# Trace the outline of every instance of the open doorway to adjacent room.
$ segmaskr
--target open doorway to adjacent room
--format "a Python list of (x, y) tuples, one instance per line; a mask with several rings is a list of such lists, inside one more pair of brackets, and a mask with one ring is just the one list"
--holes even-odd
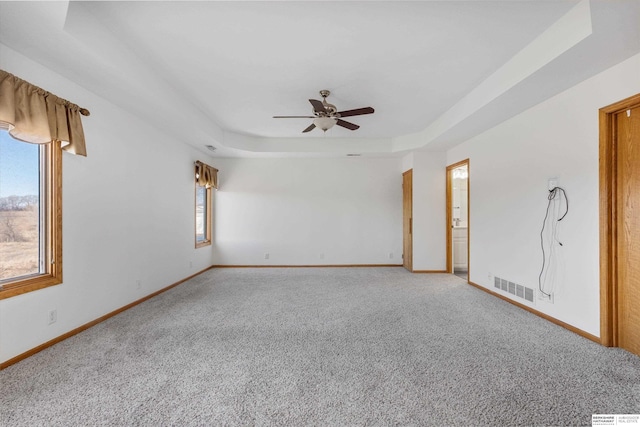
[(447, 271), (467, 280), (469, 279), (469, 159), (447, 166), (447, 191), (446, 195), (447, 215)]

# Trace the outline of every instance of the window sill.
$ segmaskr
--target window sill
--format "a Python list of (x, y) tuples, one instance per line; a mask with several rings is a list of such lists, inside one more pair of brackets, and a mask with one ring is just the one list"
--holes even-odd
[(62, 283), (62, 279), (51, 275), (41, 275), (34, 277), (26, 278), (22, 280), (6, 283), (5, 283), (0, 291), (0, 300), (31, 292), (42, 289)]

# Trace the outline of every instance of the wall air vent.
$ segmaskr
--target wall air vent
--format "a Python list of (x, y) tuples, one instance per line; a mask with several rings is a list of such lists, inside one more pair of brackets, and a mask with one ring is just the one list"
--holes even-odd
[(211, 145), (206, 145), (205, 147), (209, 150), (213, 152), (214, 150), (215, 152), (217, 148), (215, 146)]
[(529, 288), (525, 288), (525, 299), (531, 302), (535, 301), (534, 300), (534, 294), (533, 289)]
[(355, 153), (351, 153), (346, 155), (348, 157), (359, 157), (362, 155), (360, 154)]
[(534, 293), (533, 289), (524, 286), (507, 280), (496, 276), (494, 276), (494, 287), (528, 301), (534, 302)]

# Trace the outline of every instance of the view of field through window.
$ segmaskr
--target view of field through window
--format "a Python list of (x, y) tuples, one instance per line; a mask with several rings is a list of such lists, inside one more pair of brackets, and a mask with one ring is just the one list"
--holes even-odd
[(196, 242), (202, 242), (206, 240), (206, 226), (207, 228), (206, 219), (206, 208), (207, 210), (206, 202), (207, 196), (206, 198), (207, 190), (205, 186), (196, 185)]
[(22, 142), (14, 139), (4, 130), (0, 130), (0, 281), (6, 281), (33, 274), (40, 274), (40, 205), (39, 201), (40, 187), (40, 149), (38, 145)]

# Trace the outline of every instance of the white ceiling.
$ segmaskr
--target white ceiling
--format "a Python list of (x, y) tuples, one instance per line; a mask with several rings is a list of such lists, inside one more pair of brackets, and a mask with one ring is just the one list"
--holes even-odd
[[(201, 149), (208, 144), (216, 146), (220, 156), (292, 155), (323, 156), (356, 152), (371, 155), (395, 155), (411, 149), (444, 149), (478, 133), (640, 51), (640, 1), (635, 0), (477, 1), (341, 1), (59, 2), (0, 2), (0, 41), (140, 117)], [(354, 132), (336, 126), (323, 135), (318, 129), (302, 135), (311, 119), (273, 119), (272, 115), (307, 115), (312, 112), (308, 98), (319, 99), (319, 89), (331, 89), (329, 101), (342, 110), (372, 106), (376, 113), (347, 119), (362, 127)]]

